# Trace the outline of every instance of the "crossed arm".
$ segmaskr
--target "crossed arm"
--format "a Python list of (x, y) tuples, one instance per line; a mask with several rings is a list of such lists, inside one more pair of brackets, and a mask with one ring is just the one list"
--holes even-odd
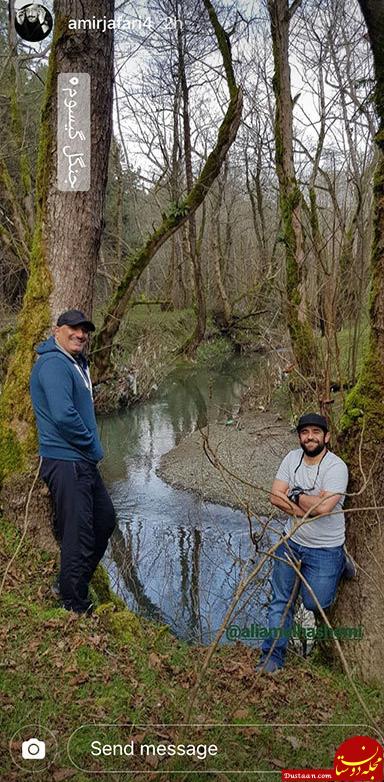
[(290, 501), (287, 496), (289, 489), (289, 484), (284, 481), (278, 480), (274, 480), (269, 498), (270, 502), (275, 506), (292, 516), (302, 517), (306, 514), (313, 516), (326, 515), (330, 514), (341, 497), (341, 495), (326, 491), (322, 491), (317, 495), (308, 495), (304, 494), (300, 495), (298, 505)]

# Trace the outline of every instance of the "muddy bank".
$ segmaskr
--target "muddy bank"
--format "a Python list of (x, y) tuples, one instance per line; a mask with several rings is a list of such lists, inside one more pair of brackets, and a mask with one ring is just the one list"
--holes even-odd
[[(289, 425), (280, 415), (271, 413), (254, 414), (246, 413), (240, 419), (230, 426), (220, 423), (211, 424), (201, 432), (195, 432), (182, 440), (180, 444), (162, 457), (157, 473), (161, 478), (174, 487), (194, 491), (206, 500), (242, 509), (247, 505), (256, 513), (269, 516), (271, 509), (268, 499), (268, 492), (281, 459), (291, 449), (297, 446), (297, 437), (290, 429)], [(218, 468), (211, 464), (204, 450), (204, 435), (212, 454), (212, 458), (217, 460)]]

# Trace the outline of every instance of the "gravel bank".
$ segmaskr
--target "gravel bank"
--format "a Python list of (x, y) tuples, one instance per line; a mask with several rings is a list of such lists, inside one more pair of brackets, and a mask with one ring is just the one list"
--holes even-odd
[[(289, 450), (297, 446), (297, 436), (290, 431), (289, 424), (277, 414), (269, 413), (256, 414), (247, 412), (235, 423), (229, 426), (219, 423), (212, 424), (201, 432), (196, 432), (183, 439), (180, 444), (162, 457), (157, 474), (173, 487), (194, 491), (206, 500), (242, 509), (247, 505), (256, 513), (263, 515), (270, 515), (271, 506), (268, 501), (268, 492), (280, 461)], [(204, 451), (204, 436), (207, 436), (209, 447), (222, 467), (217, 468), (211, 464)], [(225, 469), (233, 473), (236, 477), (228, 474)], [(242, 480), (253, 485), (245, 485)]]

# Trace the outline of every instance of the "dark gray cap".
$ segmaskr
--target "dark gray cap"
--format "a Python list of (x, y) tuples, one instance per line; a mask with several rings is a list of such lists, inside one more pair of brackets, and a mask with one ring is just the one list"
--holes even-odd
[(88, 329), (88, 331), (95, 331), (95, 325), (89, 320), (88, 320), (83, 312), (78, 310), (73, 309), (63, 312), (58, 318), (57, 322), (57, 326), (61, 326), (66, 325), (74, 327), (78, 326), (82, 326)]
[(317, 413), (309, 413), (300, 417), (296, 428), (299, 433), (301, 429), (307, 426), (316, 426), (322, 429), (325, 433), (328, 432), (328, 425), (327, 421), (325, 417)]

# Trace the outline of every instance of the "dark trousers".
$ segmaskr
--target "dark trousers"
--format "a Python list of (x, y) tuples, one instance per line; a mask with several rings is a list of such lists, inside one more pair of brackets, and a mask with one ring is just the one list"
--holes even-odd
[(48, 486), (54, 501), (54, 532), (61, 549), (61, 560), (59, 584), (64, 607), (79, 613), (86, 611), (89, 607), (88, 588), (90, 580), (107, 547), (108, 540), (116, 524), (115, 512), (109, 495), (105, 487), (96, 465), (84, 460), (78, 461), (66, 461), (42, 457), (40, 476)]

